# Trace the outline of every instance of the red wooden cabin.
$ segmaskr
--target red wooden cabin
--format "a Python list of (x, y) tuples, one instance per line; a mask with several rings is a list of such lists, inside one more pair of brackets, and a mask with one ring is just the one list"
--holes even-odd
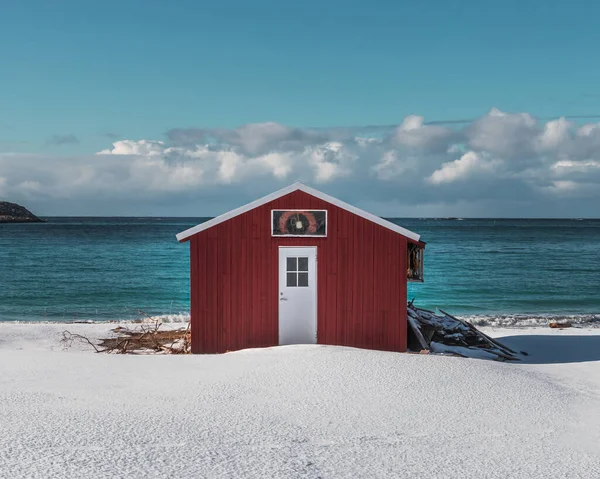
[(419, 235), (302, 184), (296, 183), (276, 192), (178, 234), (178, 242), (190, 242), (191, 290), (191, 336), (193, 353), (221, 353), (240, 349), (288, 344), (313, 343), (393, 351), (407, 351), (407, 281), (423, 281), (423, 244)]

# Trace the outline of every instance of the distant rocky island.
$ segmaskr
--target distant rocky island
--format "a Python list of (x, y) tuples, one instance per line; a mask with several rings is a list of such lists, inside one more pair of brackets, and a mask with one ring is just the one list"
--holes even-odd
[(33, 214), (23, 206), (13, 203), (0, 201), (0, 223), (19, 223), (40, 222), (44, 221)]

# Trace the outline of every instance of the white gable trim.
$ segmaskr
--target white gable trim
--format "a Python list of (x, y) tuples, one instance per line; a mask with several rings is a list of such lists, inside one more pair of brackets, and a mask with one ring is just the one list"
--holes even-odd
[(295, 191), (299, 190), (352, 213), (416, 241), (420, 241), (420, 235), (401, 227), (382, 218), (367, 212), (317, 190), (300, 183), (293, 184), (219, 216), (184, 231), (176, 235), (177, 240), (181, 242), (193, 235), (210, 228), (225, 221), (263, 205)]

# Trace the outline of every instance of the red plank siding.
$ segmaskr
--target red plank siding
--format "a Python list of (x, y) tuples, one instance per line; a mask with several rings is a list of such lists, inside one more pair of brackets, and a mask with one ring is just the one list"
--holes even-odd
[(223, 300), (219, 288), (218, 249), (218, 239), (209, 237), (207, 241), (206, 258), (206, 267), (199, 265), (200, 274), (206, 274), (206, 310), (203, 317), (198, 320), (205, 323), (206, 344), (206, 352), (211, 353), (216, 352), (220, 352), (220, 347), (218, 329), (219, 299)]
[(348, 283), (350, 278), (348, 264), (349, 255), (348, 254), (348, 244), (347, 237), (338, 238), (337, 246), (338, 254), (338, 270), (336, 286), (337, 297), (336, 306), (336, 313), (335, 344), (345, 345), (350, 344), (347, 340), (346, 334), (351, 324), (348, 315)]
[[(316, 246), (318, 251), (317, 270), (317, 339), (319, 343), (398, 351), (406, 351), (406, 257), (407, 239), (401, 235), (301, 191), (296, 191), (192, 236), (190, 244), (192, 351), (196, 353), (214, 353), (253, 347), (278, 345), (278, 267), (280, 246)], [(326, 209), (328, 213), (327, 238), (271, 238), (271, 209)]]
[(202, 317), (201, 310), (201, 304), (199, 296), (202, 287), (201, 280), (205, 275), (198, 275), (198, 259), (199, 255), (198, 250), (198, 237), (192, 237), (189, 243), (190, 253), (190, 278), (194, 278), (197, 282), (190, 292), (190, 306), (191, 328), (195, 333), (191, 336), (192, 348), (196, 350), (202, 349), (201, 341), (204, 336), (203, 331), (200, 330), (201, 324), (198, 320)]
[(363, 237), (364, 223), (362, 218), (356, 216), (355, 220), (354, 233), (352, 237), (353, 244), (352, 249), (352, 271), (354, 272), (351, 279), (352, 283), (353, 305), (353, 316), (352, 320), (354, 325), (354, 342), (357, 347), (364, 347), (363, 330), (363, 293), (364, 271), (363, 267), (364, 263), (363, 244), (362, 239)]

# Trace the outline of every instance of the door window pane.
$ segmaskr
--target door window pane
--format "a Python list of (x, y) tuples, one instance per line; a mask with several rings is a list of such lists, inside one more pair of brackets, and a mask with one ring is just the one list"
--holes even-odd
[(298, 271), (308, 271), (308, 257), (299, 257), (298, 260)]
[(297, 285), (297, 273), (295, 272), (291, 272), (293, 273), (287, 273), (287, 287), (296, 287)]
[(301, 287), (308, 287), (308, 273), (306, 272), (299, 272), (298, 275), (298, 286)]
[(287, 287), (308, 287), (309, 257), (286, 257), (286, 283)]
[(293, 272), (297, 271), (297, 258), (295, 257), (288, 257), (287, 260), (287, 272)]

